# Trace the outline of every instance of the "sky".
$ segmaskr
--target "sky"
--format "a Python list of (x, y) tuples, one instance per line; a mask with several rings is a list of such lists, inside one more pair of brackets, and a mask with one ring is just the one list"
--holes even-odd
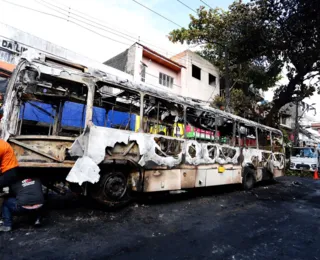
[[(99, 62), (103, 62), (128, 48), (136, 41), (140, 41), (152, 49), (168, 57), (192, 47), (185, 45), (171, 43), (167, 37), (170, 31), (183, 27), (187, 27), (190, 20), (189, 15), (195, 13), (180, 2), (195, 10), (201, 6), (218, 7), (226, 9), (234, 0), (179, 0), (135, 0), (22, 0), (0, 0), (0, 22), (7, 24), (83, 55)], [(309, 103), (315, 103), (319, 115), (320, 113), (320, 104), (318, 95), (314, 95), (311, 99), (305, 100)], [(171, 20), (171, 22), (159, 16), (135, 2), (138, 2)], [(44, 13), (40, 13), (9, 4), (9, 2), (28, 7)], [(265, 95), (266, 100), (272, 100), (274, 90), (270, 90)], [(87, 17), (87, 24), (82, 24), (83, 17)], [(68, 15), (68, 11), (73, 15), (72, 20)], [(73, 23), (77, 23), (87, 28), (80, 27)], [(283, 82), (287, 81), (284, 77)], [(308, 115), (312, 117), (313, 113)]]
[[(190, 20), (189, 15), (192, 11), (176, 0), (125, 0), (58, 0), (54, 1), (50, 0), (0, 0), (0, 22), (7, 24), (74, 51), (96, 60), (102, 62), (112, 57), (116, 54), (126, 49), (136, 41), (140, 39), (141, 43), (167, 56), (171, 56), (184, 50), (189, 47), (169, 42), (167, 36), (171, 30), (179, 28), (179, 25), (184, 27), (188, 26)], [(228, 5), (232, 3), (232, 0), (204, 0), (208, 5), (215, 7), (228, 8)], [(206, 5), (199, 0), (180, 0), (191, 8), (196, 10), (200, 6)], [(42, 14), (9, 4), (8, 2), (26, 6), (39, 11), (49, 13), (63, 18), (52, 17), (47, 14)], [(97, 23), (93, 23), (94, 27), (79, 22), (85, 14), (89, 14), (92, 18), (87, 18)], [(74, 17), (79, 20), (69, 19), (74, 22), (79, 23), (89, 29), (82, 28), (68, 21), (68, 9), (73, 14), (80, 15)], [(135, 2), (138, 2), (155, 11), (172, 21), (168, 21)], [(99, 35), (89, 31), (88, 29), (96, 31)]]

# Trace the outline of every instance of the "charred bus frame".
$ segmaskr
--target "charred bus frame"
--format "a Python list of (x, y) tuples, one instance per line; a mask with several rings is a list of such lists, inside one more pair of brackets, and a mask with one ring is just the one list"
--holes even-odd
[[(46, 184), (59, 179), (79, 184), (92, 183), (92, 185), (84, 185), (86, 192), (99, 201), (110, 206), (120, 206), (130, 199), (130, 191), (144, 192), (167, 191), (238, 183), (242, 183), (248, 190), (258, 180), (283, 176), (285, 164), (281, 131), (251, 121), (210, 107), (204, 103), (172, 94), (147, 85), (119, 78), (109, 73), (108, 67), (103, 71), (94, 69), (46, 55), (39, 54), (28, 59), (22, 58), (10, 80), (6, 95), (4, 107), (4, 115), (1, 122), (1, 136), (11, 143), (17, 156), (22, 170), (32, 171), (42, 177)], [(69, 103), (81, 105), (81, 122), (74, 126), (66, 124)], [(25, 116), (27, 106), (43, 112), (47, 117), (46, 122), (38, 122)], [(123, 113), (127, 116), (124, 123), (117, 124), (111, 120), (114, 113)], [(102, 109), (103, 118), (95, 125), (95, 114)], [(191, 126), (195, 130), (192, 135), (188, 135), (188, 130)], [(135, 129), (132, 128), (133, 115), (135, 115)]]

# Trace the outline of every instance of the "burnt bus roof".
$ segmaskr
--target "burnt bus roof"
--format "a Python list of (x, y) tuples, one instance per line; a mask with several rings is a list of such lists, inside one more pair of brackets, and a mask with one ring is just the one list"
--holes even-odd
[[(257, 127), (263, 130), (273, 132), (282, 135), (281, 131), (277, 129), (260, 124), (255, 122), (232, 114), (209, 106), (208, 103), (202, 102), (201, 101), (175, 94), (169, 89), (165, 91), (158, 87), (146, 83), (136, 82), (128, 78), (128, 74), (119, 71), (120, 76), (114, 74), (114, 69), (106, 65), (102, 64), (104, 66), (99, 65), (99, 69), (78, 64), (68, 60), (38, 53), (27, 53), (27, 55), (22, 56), (20, 62), (27, 60), (33, 68), (35, 65), (40, 73), (49, 74), (49, 70), (44, 67), (53, 67), (55, 70), (54, 77), (60, 77), (56, 70), (60, 70), (63, 72), (70, 72), (70, 80), (73, 80), (73, 75), (79, 80), (79, 76), (85, 79), (90, 78), (97, 83), (107, 84), (107, 85), (129, 90), (135, 92), (140, 92), (149, 95), (164, 99), (168, 101), (199, 109), (205, 112), (207, 112), (245, 124), (246, 126)], [(76, 71), (75, 68), (77, 68), (81, 66), (81, 70)], [(49, 58), (50, 62), (45, 61)], [(57, 60), (56, 64), (52, 63)]]

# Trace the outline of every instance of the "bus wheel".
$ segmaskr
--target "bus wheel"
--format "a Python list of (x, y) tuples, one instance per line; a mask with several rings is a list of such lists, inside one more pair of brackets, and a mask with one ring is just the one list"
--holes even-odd
[(250, 190), (254, 187), (255, 181), (255, 174), (254, 170), (250, 169), (251, 168), (247, 168), (244, 170), (244, 174), (243, 178), (242, 183), (244, 190)]
[(98, 184), (94, 185), (93, 189), (92, 196), (97, 202), (110, 208), (117, 208), (122, 207), (128, 204), (131, 200), (130, 191), (130, 187), (128, 184), (128, 179), (126, 174), (118, 171), (109, 173), (102, 175)]

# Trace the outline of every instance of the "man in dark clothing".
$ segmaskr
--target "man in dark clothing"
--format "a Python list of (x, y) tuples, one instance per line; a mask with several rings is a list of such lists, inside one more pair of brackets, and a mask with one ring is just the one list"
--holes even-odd
[(12, 227), (12, 214), (29, 214), (39, 210), (43, 206), (44, 198), (42, 189), (42, 185), (39, 179), (33, 178), (29, 178), (27, 179), (18, 179), (10, 185), (10, 192), (16, 197), (10, 197), (4, 200), (2, 207), (3, 226), (0, 226), (0, 231), (11, 231)]

